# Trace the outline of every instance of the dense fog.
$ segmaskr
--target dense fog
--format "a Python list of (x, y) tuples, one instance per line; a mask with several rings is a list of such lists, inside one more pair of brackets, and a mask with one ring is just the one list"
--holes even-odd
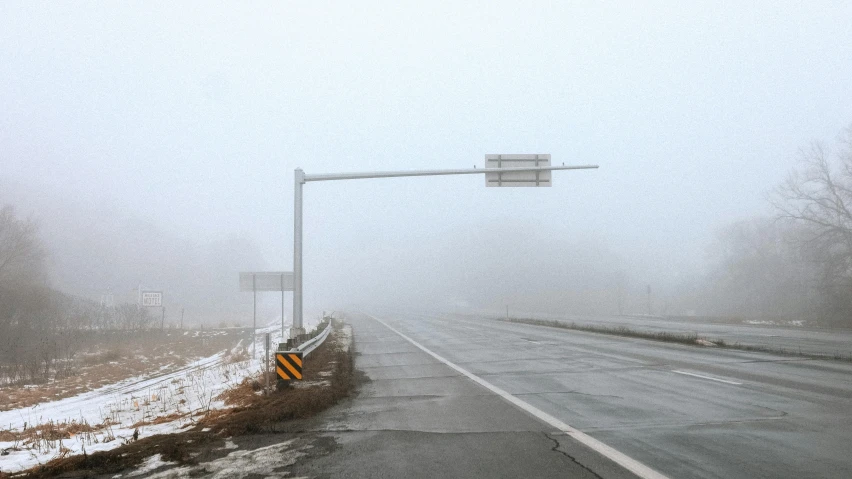
[[(383, 3), (321, 8), (303, 4), (47, 5), (12, 2), (0, 5), (0, 207), (8, 206), (0, 237), (28, 227), (36, 255), (16, 257), (0, 274), (4, 289), (27, 283), (94, 304), (135, 304), (139, 288), (164, 291), (165, 324), (177, 325), (183, 310), (187, 324), (228, 325), (251, 323), (251, 294), (238, 292), (238, 272), (293, 270), (293, 170), (301, 166), (307, 173), (483, 167), (485, 153), (550, 153), (554, 164), (598, 164), (599, 170), (554, 172), (550, 188), (486, 188), (482, 176), (359, 180), (305, 185), (305, 312), (377, 305), (441, 310), (604, 315), (629, 314), (742, 317), (849, 325), (852, 317), (852, 152), (850, 148), (852, 53), (849, 4), (788, 6), (731, 4), (729, 9), (688, 5), (634, 5), (616, 9), (592, 5), (460, 5), (438, 2), (414, 10)], [(272, 320), (280, 310), (280, 295), (260, 294), (260, 317)], [(291, 294), (286, 293), (285, 315), (290, 316)]]

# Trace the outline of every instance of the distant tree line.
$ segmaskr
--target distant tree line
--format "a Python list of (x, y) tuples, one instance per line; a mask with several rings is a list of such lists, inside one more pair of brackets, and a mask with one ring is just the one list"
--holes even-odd
[(62, 371), (69, 373), (74, 356), (82, 345), (84, 336), (77, 332), (110, 329), (148, 329), (154, 322), (154, 318), (144, 309), (132, 304), (123, 304), (113, 307), (86, 299), (70, 296), (50, 287), (47, 280), (45, 261), (46, 253), (39, 237), (36, 223), (31, 219), (18, 218), (11, 206), (0, 207), (0, 384), (44, 380)]
[(800, 151), (799, 166), (768, 196), (775, 216), (741, 221), (731, 225), (721, 232), (714, 248), (715, 266), (711, 274), (705, 307), (715, 313), (798, 319), (852, 327), (852, 125), (841, 135), (834, 150), (817, 142)]

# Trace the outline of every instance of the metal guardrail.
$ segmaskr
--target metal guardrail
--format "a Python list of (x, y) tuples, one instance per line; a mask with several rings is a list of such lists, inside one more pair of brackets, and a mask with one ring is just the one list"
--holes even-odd
[(307, 356), (311, 352), (323, 343), (324, 341), (329, 335), (331, 331), (332, 323), (333, 322), (329, 321), (326, 327), (320, 334), (313, 338), (299, 345), (295, 349), (302, 352), (303, 356)]

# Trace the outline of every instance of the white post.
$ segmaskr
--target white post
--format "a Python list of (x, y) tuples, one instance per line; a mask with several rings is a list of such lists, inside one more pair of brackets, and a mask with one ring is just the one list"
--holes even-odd
[(265, 363), (265, 385), (264, 394), (269, 394), (269, 369), (270, 363), (269, 359), (270, 339), (270, 333), (265, 333), (265, 353), (264, 357)]
[(252, 359), (256, 358), (256, 275), (252, 273), (253, 293), (253, 324), (252, 347)]
[(303, 169), (296, 169), (294, 173), (294, 257), (293, 265), (294, 273), (293, 302), (293, 313), (292, 326), (290, 332), (290, 339), (296, 341), (299, 336), (305, 334), (303, 326), (303, 317), (302, 288), (303, 284), (302, 251), (302, 192), (305, 181), (305, 175)]
[(281, 340), (284, 341), (284, 273), (281, 273)]

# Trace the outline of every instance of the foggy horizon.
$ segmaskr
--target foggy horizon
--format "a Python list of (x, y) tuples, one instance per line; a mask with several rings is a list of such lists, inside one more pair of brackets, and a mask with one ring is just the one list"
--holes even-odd
[[(211, 323), (217, 311), (230, 319), (250, 312), (250, 296), (237, 291), (237, 272), (257, 269), (292, 271), (294, 168), (310, 173), (483, 167), (484, 155), (494, 153), (550, 153), (554, 164), (600, 164), (599, 170), (554, 172), (552, 188), (485, 188), (481, 176), (347, 181), (305, 185), (305, 307), (313, 312), (349, 304), (407, 304), (498, 309), (508, 303), (527, 310), (594, 314), (647, 313), (643, 297), (650, 284), (657, 313), (701, 312), (701, 302), (689, 298), (713, 270), (713, 248), (721, 232), (738, 221), (775, 215), (767, 197), (797, 165), (799, 149), (818, 139), (829, 146), (852, 121), (852, 58), (847, 4), (793, 5), (672, 5), (649, 3), (612, 9), (602, 5), (463, 5), (436, 3), (414, 10), (391, 4), (339, 5), (334, 9), (292, 4), (203, 4), (39, 5), (11, 2), (0, 5), (0, 201), (39, 221), (54, 288), (95, 299), (102, 294), (132, 291), (139, 283), (164, 289), (170, 308), (186, 306)], [(630, 300), (619, 308), (613, 290), (626, 288)], [(264, 298), (264, 314), (276, 315), (276, 298)]]

